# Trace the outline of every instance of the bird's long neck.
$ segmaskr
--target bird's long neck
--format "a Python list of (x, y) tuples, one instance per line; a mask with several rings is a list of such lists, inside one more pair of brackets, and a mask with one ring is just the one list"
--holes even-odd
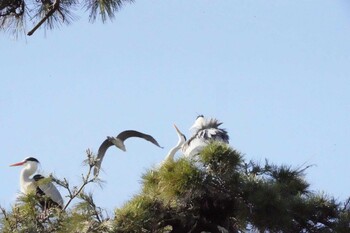
[(35, 172), (37, 168), (34, 166), (28, 165), (23, 168), (20, 175), (20, 184), (21, 192), (26, 194), (36, 189), (34, 185), (33, 180), (31, 177)]
[(174, 158), (174, 156), (176, 153), (181, 147), (181, 145), (176, 145), (178, 146), (173, 147), (169, 152), (165, 158), (165, 160), (173, 160)]
[(170, 159), (171, 160), (175, 159), (174, 158), (174, 156), (178, 150), (182, 147), (185, 142), (185, 138), (180, 136), (179, 135), (179, 140), (176, 146), (171, 149), (167, 155), (165, 159), (166, 160)]

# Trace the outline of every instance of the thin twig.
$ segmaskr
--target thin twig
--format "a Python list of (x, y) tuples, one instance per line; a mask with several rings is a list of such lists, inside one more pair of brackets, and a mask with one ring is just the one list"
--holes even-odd
[(74, 193), (71, 192), (69, 188), (68, 189), (70, 197), (69, 201), (66, 204), (62, 210), (64, 211), (68, 207), (72, 200), (78, 196), (86, 185), (89, 183), (94, 181), (94, 179), (90, 179), (89, 181), (90, 173), (91, 175), (92, 166), (89, 166), (89, 169), (87, 174), (85, 178), (82, 174), (83, 180), (83, 184), (79, 187), (81, 188), (77, 189)]
[(350, 196), (345, 202), (344, 204), (343, 211), (346, 211), (350, 203)]
[(3, 207), (0, 206), (1, 211), (6, 221), (8, 221), (8, 217), (6, 211)]

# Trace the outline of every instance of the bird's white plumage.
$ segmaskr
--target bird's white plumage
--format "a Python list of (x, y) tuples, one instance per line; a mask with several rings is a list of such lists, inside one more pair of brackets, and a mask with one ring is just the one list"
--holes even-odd
[[(50, 182), (44, 182), (36, 181), (33, 177), (34, 173), (37, 171), (39, 162), (34, 158), (30, 157), (28, 158), (27, 158), (23, 161), (22, 162), (11, 165), (12, 166), (23, 166), (23, 167), (20, 174), (20, 189), (23, 194), (37, 193), (38, 192), (37, 188), (39, 188), (44, 194), (47, 197), (56, 203), (61, 207), (63, 207), (64, 202), (62, 197), (60, 193), (56, 187), (49, 181)], [(40, 175), (36, 175), (42, 178), (45, 178)]]
[(36, 188), (35, 182), (33, 178), (30, 177), (36, 172), (36, 171), (38, 167), (38, 163), (33, 161), (28, 161), (22, 165), (24, 166), (22, 170), (21, 169), (20, 178), (20, 189), (22, 193), (27, 194), (34, 192), (35, 192)]
[(191, 157), (192, 157), (200, 153), (205, 147), (208, 143), (204, 141), (200, 138), (194, 138), (188, 145), (187, 147), (183, 148), (183, 152), (184, 156)]
[(208, 144), (215, 141), (227, 144), (229, 143), (229, 137), (225, 129), (219, 128), (222, 123), (218, 122), (218, 120), (213, 118), (207, 119), (202, 116), (197, 117), (195, 122), (190, 129), (193, 131), (192, 137), (187, 141), (185, 143), (182, 148), (182, 153), (183, 151), (184, 156), (191, 157), (191, 158), (195, 156), (201, 152)]
[(205, 120), (204, 116), (200, 115), (201, 116), (198, 116), (194, 123), (190, 128), (190, 130), (194, 131), (195, 132), (202, 128), (203, 128), (203, 127), (206, 123), (206, 118)]
[(178, 136), (178, 142), (175, 147), (172, 148), (168, 153), (164, 160), (165, 161), (173, 161), (174, 159), (174, 157), (177, 151), (181, 149), (186, 140), (186, 138), (184, 134), (174, 125), (175, 128)]

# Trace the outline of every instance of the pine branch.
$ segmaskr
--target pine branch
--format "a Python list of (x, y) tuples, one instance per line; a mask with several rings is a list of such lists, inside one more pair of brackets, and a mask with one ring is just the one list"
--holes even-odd
[(5, 218), (7, 220), (8, 219), (7, 216), (6, 210), (2, 207), (0, 205), (0, 209), (2, 214)]
[(81, 194), (85, 186), (90, 183), (98, 181), (99, 180), (95, 177), (91, 178), (90, 177), (92, 173), (92, 168), (94, 167), (95, 163), (94, 164), (95, 159), (90, 150), (86, 151), (88, 159), (86, 160), (89, 166), (88, 172), (87, 173), (85, 177), (84, 174), (81, 174), (83, 183), (82, 183), (80, 187), (75, 186), (71, 189), (68, 181), (64, 177), (64, 181), (59, 180), (53, 177), (51, 177), (53, 181), (67, 190), (69, 199), (68, 201), (63, 208), (62, 211), (65, 211), (73, 200), (79, 195)]
[(64, 207), (63, 210), (65, 210), (69, 205), (72, 201), (74, 199), (80, 194), (86, 185), (96, 180), (94, 178), (90, 179), (89, 180), (92, 169), (91, 165), (86, 176), (84, 177), (83, 173), (82, 175), (83, 183), (78, 189), (73, 192), (68, 189), (69, 191), (70, 198), (69, 200)]
[(32, 30), (27, 33), (28, 36), (34, 35), (32, 34), (47, 20), (59, 9), (60, 0), (55, 0), (55, 1), (52, 5), (52, 7), (45, 15), (37, 24)]
[[(98, 222), (101, 223), (105, 220), (104, 219), (101, 212), (101, 208), (97, 207), (93, 200), (92, 194), (86, 194), (83, 192), (82, 191), (78, 197), (85, 201), (86, 204), (87, 202), (89, 209), (88, 207), (90, 214), (91, 212), (91, 216), (95, 217)], [(86, 205), (81, 205), (84, 206)]]
[(346, 211), (348, 209), (350, 202), (350, 197), (345, 201), (342, 211)]
[(5, 220), (10, 227), (12, 231), (14, 230), (8, 216), (6, 211), (5, 208), (4, 209), (1, 205), (0, 208), (1, 212), (4, 217)]

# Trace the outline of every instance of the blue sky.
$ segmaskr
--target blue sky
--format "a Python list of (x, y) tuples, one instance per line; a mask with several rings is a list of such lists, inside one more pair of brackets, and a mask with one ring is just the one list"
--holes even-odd
[(178, 142), (173, 126), (174, 122), (189, 137), (189, 129), (198, 114), (219, 118), (231, 136), (230, 145), (243, 153), (246, 159), (264, 162), (265, 158), (278, 165), (285, 164), (297, 167), (304, 165), (315, 165), (307, 170), (306, 178), (315, 192), (325, 192), (341, 201), (350, 196), (348, 182), (350, 177), (348, 172), (350, 140), (350, 3), (346, 0), (275, 1), (269, 0), (249, 1), (227, 0), (218, 1), (200, 0), (138, 0), (133, 4), (127, 4), (116, 16), (113, 22), (90, 24), (85, 13), (79, 14), (79, 19), (71, 25), (47, 32), (40, 30), (32, 36), (15, 40), (6, 33), (0, 37), (1, 60), (0, 113), (0, 130), (1, 140), (0, 173), (2, 186), (0, 194), (0, 205), (7, 207), (14, 203), (16, 194), (19, 190), (19, 169), (7, 166), (28, 156), (33, 156), (40, 160), (43, 175), (53, 172), (59, 178), (67, 178), (73, 186), (79, 184), (81, 175), (87, 169), (81, 165), (85, 157), (85, 150), (89, 148), (95, 152), (106, 136), (117, 135), (121, 130), (134, 129), (153, 135), (165, 149), (161, 149), (145, 141), (134, 139), (126, 141), (127, 153), (111, 147), (108, 151), (103, 166), (101, 177), (105, 182), (102, 189), (92, 185), (87, 189), (95, 194), (96, 203), (111, 213), (115, 207), (119, 207), (139, 191), (141, 176), (146, 170), (161, 162), (170, 148)]

